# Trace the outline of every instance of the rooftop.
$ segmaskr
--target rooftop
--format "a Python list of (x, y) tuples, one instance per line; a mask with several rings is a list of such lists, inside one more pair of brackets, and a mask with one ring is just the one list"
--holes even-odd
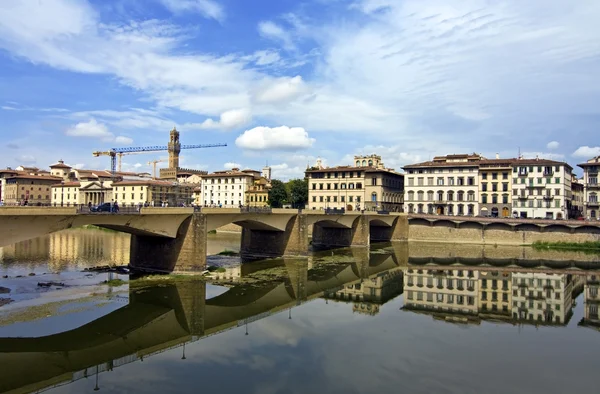
[(48, 166), (53, 169), (54, 168), (58, 168), (71, 169), (72, 167), (65, 164), (63, 160), (59, 160), (58, 163)]

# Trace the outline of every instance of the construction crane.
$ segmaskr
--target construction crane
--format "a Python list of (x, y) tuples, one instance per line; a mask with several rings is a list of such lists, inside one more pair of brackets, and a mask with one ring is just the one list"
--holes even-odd
[[(117, 157), (117, 163), (116, 168), (118, 172), (121, 172), (122, 166), (122, 159), (123, 155), (136, 154), (146, 153), (144, 152), (118, 152), (120, 153), (116, 153)], [(104, 156), (112, 156), (113, 153), (110, 151), (97, 151), (92, 153), (95, 157)]]
[(150, 161), (146, 164), (154, 166), (153, 167), (153, 179), (156, 179), (156, 164), (162, 162), (164, 162), (164, 160), (161, 160), (159, 159), (157, 160)]
[[(114, 178), (116, 174), (117, 162), (117, 156), (119, 159), (119, 165), (121, 160), (122, 155), (127, 154), (161, 151), (168, 151), (168, 146), (148, 146), (146, 147), (136, 147), (112, 148), (107, 151), (99, 151), (93, 152), (93, 156), (97, 157), (102, 156), (110, 156), (111, 160), (111, 169), (112, 177)], [(214, 144), (186, 145), (181, 145), (180, 149), (196, 149), (203, 148), (222, 147), (226, 147), (227, 143), (216, 143)]]

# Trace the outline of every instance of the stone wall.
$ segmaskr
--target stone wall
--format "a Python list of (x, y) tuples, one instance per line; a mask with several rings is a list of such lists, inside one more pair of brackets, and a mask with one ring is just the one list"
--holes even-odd
[(582, 226), (571, 228), (564, 225), (553, 224), (545, 227), (531, 224), (521, 224), (514, 227), (503, 223), (492, 223), (485, 225), (474, 222), (455, 223), (447, 220), (442, 220), (431, 222), (418, 219), (409, 221), (409, 240), (414, 241), (447, 242), (499, 245), (530, 245), (537, 241), (544, 242), (575, 242), (600, 241), (600, 228), (593, 226)]

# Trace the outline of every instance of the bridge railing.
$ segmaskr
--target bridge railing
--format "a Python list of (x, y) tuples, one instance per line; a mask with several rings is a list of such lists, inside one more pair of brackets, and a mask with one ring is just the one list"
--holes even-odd
[(140, 206), (129, 206), (127, 207), (113, 206), (110, 211), (94, 211), (88, 206), (82, 205), (77, 207), (76, 214), (96, 214), (100, 215), (105, 214), (140, 214)]
[(326, 208), (325, 210), (325, 214), (337, 215), (341, 214), (345, 214), (345, 212), (346, 212), (344, 208)]
[(248, 206), (244, 206), (240, 208), (240, 212), (245, 213), (257, 213), (261, 214), (268, 213), (272, 213), (272, 208), (270, 207), (260, 207)]

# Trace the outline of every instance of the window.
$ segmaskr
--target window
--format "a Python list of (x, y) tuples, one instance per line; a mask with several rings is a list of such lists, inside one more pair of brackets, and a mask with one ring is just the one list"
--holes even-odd
[(487, 178), (487, 173), (483, 172), (482, 175), (482, 179), (486, 180)]
[(444, 184), (444, 178), (442, 177), (438, 177), (437, 180), (437, 185), (439, 186), (443, 186)]
[(411, 178), (408, 178), (408, 186), (414, 186), (414, 180), (411, 176)]
[(418, 187), (419, 186), (423, 186), (424, 184), (424, 179), (423, 177), (419, 177), (417, 180)]
[(452, 177), (448, 177), (448, 185), (450, 186), (454, 186), (455, 182), (454, 183), (454, 178)]
[(498, 196), (496, 195), (492, 195), (492, 202), (493, 204), (497, 204), (498, 202)]
[(493, 192), (497, 192), (498, 190), (498, 184), (496, 183), (492, 183), (492, 190)]
[(482, 184), (482, 191), (485, 191), (483, 192), (487, 191), (487, 183), (485, 182), (483, 183)]
[(488, 200), (487, 202), (487, 194), (482, 194), (482, 202), (483, 204), (487, 204)]
[(464, 186), (464, 178), (462, 177), (458, 177), (457, 180), (457, 185), (462, 186)]
[(377, 184), (377, 179), (376, 177), (372, 177), (371, 179), (372, 183), (372, 186), (376, 186)]
[(468, 180), (467, 184), (470, 186), (474, 186), (475, 184), (475, 178), (473, 177), (469, 177)]

